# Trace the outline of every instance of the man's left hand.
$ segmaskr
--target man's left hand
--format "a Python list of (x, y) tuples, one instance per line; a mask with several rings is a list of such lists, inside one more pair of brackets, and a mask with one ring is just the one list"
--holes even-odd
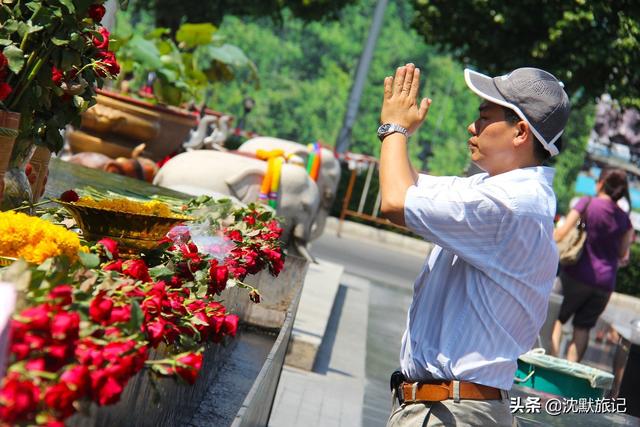
[(381, 114), (381, 123), (393, 123), (405, 127), (410, 135), (416, 131), (425, 119), (431, 102), (429, 98), (423, 98), (419, 106), (417, 103), (417, 97), (419, 88), (420, 74), (420, 70), (410, 63), (397, 69), (395, 77), (386, 77), (384, 81), (384, 96)]

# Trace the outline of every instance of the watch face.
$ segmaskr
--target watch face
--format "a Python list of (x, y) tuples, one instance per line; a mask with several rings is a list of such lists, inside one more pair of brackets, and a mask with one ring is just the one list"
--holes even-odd
[(391, 124), (382, 124), (378, 129), (378, 135), (383, 135), (387, 132), (388, 132), (391, 127)]

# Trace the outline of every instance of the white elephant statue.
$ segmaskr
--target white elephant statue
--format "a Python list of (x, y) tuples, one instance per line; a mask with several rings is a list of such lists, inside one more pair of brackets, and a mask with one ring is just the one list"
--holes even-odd
[(183, 147), (187, 150), (191, 150), (200, 149), (204, 147), (204, 139), (206, 138), (209, 131), (209, 127), (216, 124), (218, 121), (218, 117), (213, 115), (206, 115), (200, 119), (197, 126), (195, 130), (194, 129), (190, 130), (189, 139), (183, 143)]
[[(320, 171), (318, 176), (317, 183), (321, 201), (317, 211), (311, 233), (311, 239), (313, 240), (319, 237), (323, 233), (327, 217), (330, 212), (335, 199), (340, 178), (341, 170), (340, 163), (331, 150), (323, 147), (321, 150), (321, 162)], [(307, 146), (299, 143), (282, 139), (270, 137), (257, 137), (246, 141), (238, 149), (239, 152), (251, 153), (254, 154), (260, 149), (268, 151), (279, 149), (283, 150), (287, 155), (294, 154), (302, 158), (305, 165), (309, 155)]]
[[(214, 192), (232, 196), (244, 203), (257, 202), (262, 182), (267, 168), (267, 162), (244, 155), (212, 150), (197, 150), (182, 153), (174, 157), (164, 164), (155, 176), (154, 184), (194, 195), (207, 194)], [(320, 201), (317, 186), (302, 167), (283, 163), (280, 178), (280, 190), (278, 195), (277, 214), (284, 218), (283, 231), (283, 240), (294, 245), (302, 255), (309, 256), (306, 245), (310, 240), (311, 229), (313, 222), (313, 215), (317, 212)]]

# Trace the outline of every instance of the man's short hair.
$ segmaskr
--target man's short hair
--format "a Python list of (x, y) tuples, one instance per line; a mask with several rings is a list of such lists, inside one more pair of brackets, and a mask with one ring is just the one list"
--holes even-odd
[[(534, 155), (536, 159), (541, 164), (545, 163), (552, 158), (550, 152), (545, 149), (541, 142), (537, 139), (535, 135), (532, 135), (534, 140), (533, 143), (533, 147)], [(514, 125), (523, 120), (511, 109), (506, 107), (502, 107), (504, 113), (505, 121), (506, 121)], [(562, 151), (562, 137), (559, 137), (555, 144), (559, 151)]]

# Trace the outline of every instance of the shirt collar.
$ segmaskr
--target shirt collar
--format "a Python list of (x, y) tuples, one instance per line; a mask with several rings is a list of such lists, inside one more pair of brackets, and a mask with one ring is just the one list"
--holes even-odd
[(543, 166), (536, 166), (534, 167), (520, 168), (491, 177), (486, 174), (483, 178), (483, 182), (499, 182), (506, 181), (517, 182), (530, 180), (532, 179), (543, 182), (552, 187), (555, 172), (554, 168)]

